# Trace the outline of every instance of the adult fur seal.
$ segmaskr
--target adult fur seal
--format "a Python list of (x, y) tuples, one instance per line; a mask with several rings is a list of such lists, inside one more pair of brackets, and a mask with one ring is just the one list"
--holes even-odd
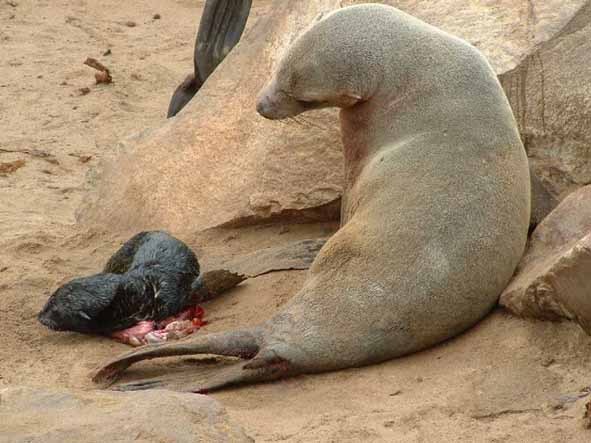
[[(192, 310), (197, 304), (243, 281), (244, 277), (227, 272), (223, 276), (225, 287), (221, 288), (219, 282), (216, 289), (210, 289), (204, 284), (197, 258), (188, 246), (164, 231), (140, 232), (126, 242), (108, 261), (102, 273), (72, 280), (61, 287), (53, 293), (38, 316), (39, 322), (54, 330), (109, 335), (121, 341), (134, 345), (140, 345), (146, 336), (156, 329), (162, 329), (180, 313), (182, 320), (190, 320), (200, 313)], [(169, 332), (180, 335), (190, 334), (195, 325), (186, 321), (182, 324), (176, 323), (177, 329), (152, 335), (152, 339), (167, 340)], [(217, 274), (216, 281), (221, 280)]]
[[(257, 327), (196, 337), (178, 343), (149, 346), (113, 360), (96, 374), (95, 381), (105, 381), (137, 361), (159, 357), (203, 353), (243, 357), (249, 361), (234, 364), (203, 384), (189, 383), (183, 389), (195, 391), (211, 390), (237, 383), (264, 381), (297, 374), (322, 372), (376, 363), (415, 352), (459, 334), (483, 318), (496, 303), (520, 259), (526, 241), (530, 208), (530, 182), (527, 160), (509, 104), (494, 73), (484, 56), (468, 43), (391, 7), (373, 4), (342, 8), (316, 23), (294, 42), (281, 62), (274, 78), (258, 100), (257, 111), (270, 120), (290, 117), (310, 109), (331, 106), (342, 107), (340, 116), (345, 157), (346, 182), (340, 230), (330, 238), (315, 259), (303, 288), (274, 317)], [(160, 379), (118, 386), (122, 390), (149, 388), (161, 384)]]
[(167, 119), (175, 116), (192, 98), (198, 91), (210, 75), (239, 41), (245, 27), (250, 11), (252, 0), (207, 0), (204, 8), (197, 35), (194, 52), (194, 73), (189, 75), (177, 88), (173, 94), (167, 113)]

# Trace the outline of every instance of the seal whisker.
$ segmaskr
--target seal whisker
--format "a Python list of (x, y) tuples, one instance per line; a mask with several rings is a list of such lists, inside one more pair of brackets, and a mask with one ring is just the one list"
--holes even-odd
[(302, 115), (296, 116), (299, 120), (307, 125), (307, 126), (317, 128), (315, 129), (327, 130), (328, 128), (324, 126), (322, 126), (308, 119), (304, 116)]

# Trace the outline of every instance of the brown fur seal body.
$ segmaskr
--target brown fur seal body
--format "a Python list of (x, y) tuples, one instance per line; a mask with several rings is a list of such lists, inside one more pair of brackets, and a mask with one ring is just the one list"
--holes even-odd
[[(341, 122), (345, 156), (346, 187), (343, 202), (342, 227), (319, 252), (303, 288), (273, 318), (258, 327), (242, 331), (205, 335), (176, 344), (148, 347), (115, 360), (98, 372), (95, 381), (108, 379), (136, 361), (164, 356), (203, 353), (239, 356), (251, 360), (233, 366), (206, 383), (184, 386), (189, 390), (209, 390), (236, 383), (262, 381), (302, 373), (313, 373), (372, 364), (415, 352), (459, 334), (483, 318), (497, 302), (498, 296), (509, 280), (523, 252), (528, 229), (530, 185), (527, 160), (509, 104), (490, 65), (476, 48), (390, 6), (361, 5), (338, 10), (315, 24), (295, 41), (282, 61), (274, 79), (262, 95), (256, 108), (265, 117), (275, 119), (290, 117), (312, 108), (341, 106)], [(126, 384), (123, 390), (158, 386), (158, 381)]]

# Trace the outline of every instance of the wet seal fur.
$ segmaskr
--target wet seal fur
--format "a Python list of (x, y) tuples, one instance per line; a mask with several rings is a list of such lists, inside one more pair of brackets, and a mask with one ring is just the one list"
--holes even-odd
[[(287, 118), (313, 108), (339, 106), (344, 149), (346, 185), (343, 200), (341, 229), (320, 250), (303, 287), (275, 316), (257, 327), (196, 337), (177, 343), (146, 347), (114, 359), (95, 374), (96, 382), (111, 382), (119, 372), (138, 361), (160, 357), (202, 353), (235, 356), (249, 360), (226, 367), (206, 383), (187, 382), (181, 389), (204, 392), (234, 384), (265, 381), (305, 373), (314, 373), (373, 364), (422, 350), (463, 332), (488, 314), (512, 275), (525, 247), (530, 211), (530, 180), (527, 160), (512, 111), (495, 74), (485, 57), (470, 44), (389, 6), (366, 4), (341, 9), (318, 21), (291, 45), (270, 85), (261, 93), (256, 110), (269, 119)], [(143, 389), (167, 385), (167, 376), (116, 386), (121, 390)]]
[(200, 275), (200, 267), (196, 256), (187, 245), (164, 231), (140, 232), (126, 242), (108, 261), (102, 273), (73, 280), (58, 288), (51, 296), (37, 318), (42, 324), (53, 330), (105, 335), (131, 327), (142, 321), (151, 320), (158, 322), (174, 316), (184, 310), (194, 306), (241, 282), (246, 278), (226, 271), (215, 271), (217, 280), (225, 282), (226, 287), (220, 288), (220, 283), (213, 289), (209, 289)]
[(174, 92), (167, 113), (167, 119), (175, 116), (193, 97), (199, 90), (210, 75), (239, 41), (246, 25), (251, 8), (252, 0), (207, 0), (203, 12), (196, 39), (194, 53), (194, 72), (186, 77)]

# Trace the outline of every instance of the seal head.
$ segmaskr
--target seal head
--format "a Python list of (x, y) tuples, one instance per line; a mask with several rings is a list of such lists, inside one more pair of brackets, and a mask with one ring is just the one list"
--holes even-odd
[(112, 303), (115, 298), (122, 295), (125, 290), (126, 277), (118, 274), (98, 274), (94, 276), (74, 279), (61, 287), (50, 296), (44, 307), (38, 315), (39, 322), (52, 330), (61, 331), (75, 331), (83, 333), (99, 333), (103, 332), (97, 321), (97, 316)]

